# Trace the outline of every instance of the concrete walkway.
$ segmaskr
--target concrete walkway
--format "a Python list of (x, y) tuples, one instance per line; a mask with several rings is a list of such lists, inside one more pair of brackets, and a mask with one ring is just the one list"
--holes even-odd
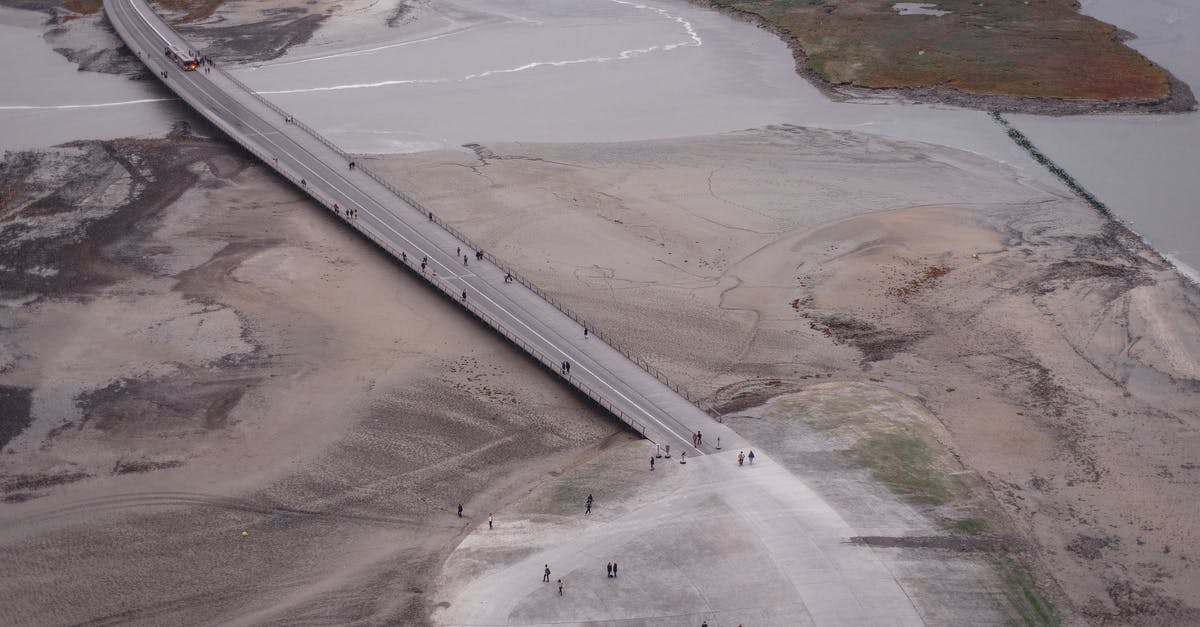
[[(447, 566), (443, 588), (455, 592), (433, 616), (437, 623), (451, 625), (538, 625), (576, 623), (639, 625), (699, 625), (705, 619), (712, 625), (922, 625), (926, 623), (893, 573), (871, 548), (849, 544), (847, 538), (857, 534), (827, 503), (790, 472), (760, 453), (753, 465), (737, 466), (735, 450), (678, 465), (663, 464), (653, 477), (670, 483), (645, 489), (659, 496), (623, 512), (600, 512), (566, 525), (557, 520), (543, 525), (532, 519), (499, 518), (495, 530), (483, 526), (461, 544)], [(615, 559), (620, 567), (617, 579), (606, 578), (604, 565)], [(543, 583), (540, 576), (546, 563), (552, 568), (551, 583)], [(556, 581), (561, 578), (565, 584), (564, 596), (558, 597)], [(504, 558), (518, 552), (525, 556), (514, 562)]]

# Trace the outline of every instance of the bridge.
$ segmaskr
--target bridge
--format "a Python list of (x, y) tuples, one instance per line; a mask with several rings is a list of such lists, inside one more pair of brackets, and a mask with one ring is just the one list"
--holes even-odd
[[(185, 71), (167, 54), (169, 50), (191, 51), (189, 44), (141, 0), (103, 0), (107, 16), (127, 46), (174, 93), (223, 132), (326, 209), (393, 256), (395, 260), (538, 361), (564, 382), (583, 393), (646, 439), (695, 456), (713, 452), (718, 441), (727, 449), (745, 445), (740, 437), (693, 403), (689, 395), (656, 369), (634, 355), (489, 253), (482, 252), (462, 233), (383, 179), (298, 119), (254, 92), (218, 65), (203, 63), (196, 71)], [(706, 434), (701, 448), (694, 447), (691, 434), (697, 431)]]

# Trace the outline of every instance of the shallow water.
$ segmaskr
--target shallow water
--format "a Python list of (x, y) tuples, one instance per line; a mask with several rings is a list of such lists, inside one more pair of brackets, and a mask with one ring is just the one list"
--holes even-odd
[[(1183, 114), (1143, 116), (1135, 115), (1056, 118), (1033, 116), (1009, 116), (1012, 121), (1041, 149), (1163, 253), (1186, 266), (1191, 275), (1200, 267), (1200, 136), (1200, 111)], [(1085, 0), (1082, 11), (1138, 35), (1129, 44), (1200, 91), (1200, 6), (1193, 0), (1144, 0), (1135, 4), (1122, 0)]]
[(43, 16), (8, 10), (2, 16), (8, 24), (0, 23), (0, 57), (6, 61), (0, 64), (0, 151), (39, 148), (73, 140), (163, 136), (177, 119), (189, 119), (185, 110), (177, 106), (162, 106), (169, 95), (152, 83), (133, 81), (120, 76), (78, 71), (75, 65), (51, 49), (41, 37)]
[(709, 134), (782, 123), (861, 130), (954, 146), (1017, 165), (1034, 178), (1050, 180), (1043, 170), (1030, 160), (983, 113), (943, 107), (832, 103), (794, 71), (790, 52), (778, 38), (754, 26), (677, 0), (642, 4), (620, 0), (480, 0), (470, 8), (486, 16), (433, 36), (412, 33), (407, 41), (363, 45), (360, 49), (329, 54), (330, 41), (296, 48), (277, 62), (236, 70), (239, 77), (353, 152), (404, 152), (492, 141), (590, 142), (638, 140)]

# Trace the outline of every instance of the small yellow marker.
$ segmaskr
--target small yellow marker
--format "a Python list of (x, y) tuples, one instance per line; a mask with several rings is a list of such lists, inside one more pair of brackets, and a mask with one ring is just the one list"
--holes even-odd
[(248, 531), (244, 531), (241, 533), (242, 537), (248, 537), (249, 535)]
[(977, 253), (973, 253), (972, 255), (973, 259), (978, 259), (978, 255)]

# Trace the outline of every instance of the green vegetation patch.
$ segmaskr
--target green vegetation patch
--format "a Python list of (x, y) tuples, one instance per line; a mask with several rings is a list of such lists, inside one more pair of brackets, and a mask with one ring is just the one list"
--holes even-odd
[(1171, 95), (1168, 74), (1139, 53), (1123, 44), (1115, 27), (1078, 12), (1076, 0), (937, 0), (929, 3), (946, 15), (902, 15), (894, 9), (895, 0), (709, 0), (713, 5), (756, 15), (783, 33), (806, 57), (810, 69), (829, 83), (874, 88), (948, 87), (968, 94), (1071, 99), (1161, 101)]
[(1011, 607), (1016, 614), (1018, 624), (1029, 626), (1057, 626), (1061, 624), (1061, 620), (1054, 606), (1040, 591), (1030, 570), (1018, 559), (1010, 554), (996, 558), (995, 565), (1003, 584), (1004, 594)]
[(944, 470), (944, 465), (924, 437), (909, 429), (890, 432), (873, 433), (858, 440), (850, 450), (851, 455), (871, 471), (873, 476), (893, 491), (918, 503), (937, 505), (945, 504), (968, 495), (968, 489), (958, 478)]
[(770, 417), (799, 420), (834, 439), (846, 442), (844, 452), (870, 471), (874, 477), (894, 492), (913, 502), (932, 505), (946, 504), (971, 496), (971, 487), (961, 472), (961, 467), (935, 436), (929, 424), (935, 420), (917, 402), (884, 387), (857, 382), (833, 387), (818, 388), (774, 399), (765, 410)]
[(953, 521), (951, 526), (955, 531), (969, 535), (977, 535), (986, 532), (990, 527), (987, 521), (979, 518), (967, 518)]

